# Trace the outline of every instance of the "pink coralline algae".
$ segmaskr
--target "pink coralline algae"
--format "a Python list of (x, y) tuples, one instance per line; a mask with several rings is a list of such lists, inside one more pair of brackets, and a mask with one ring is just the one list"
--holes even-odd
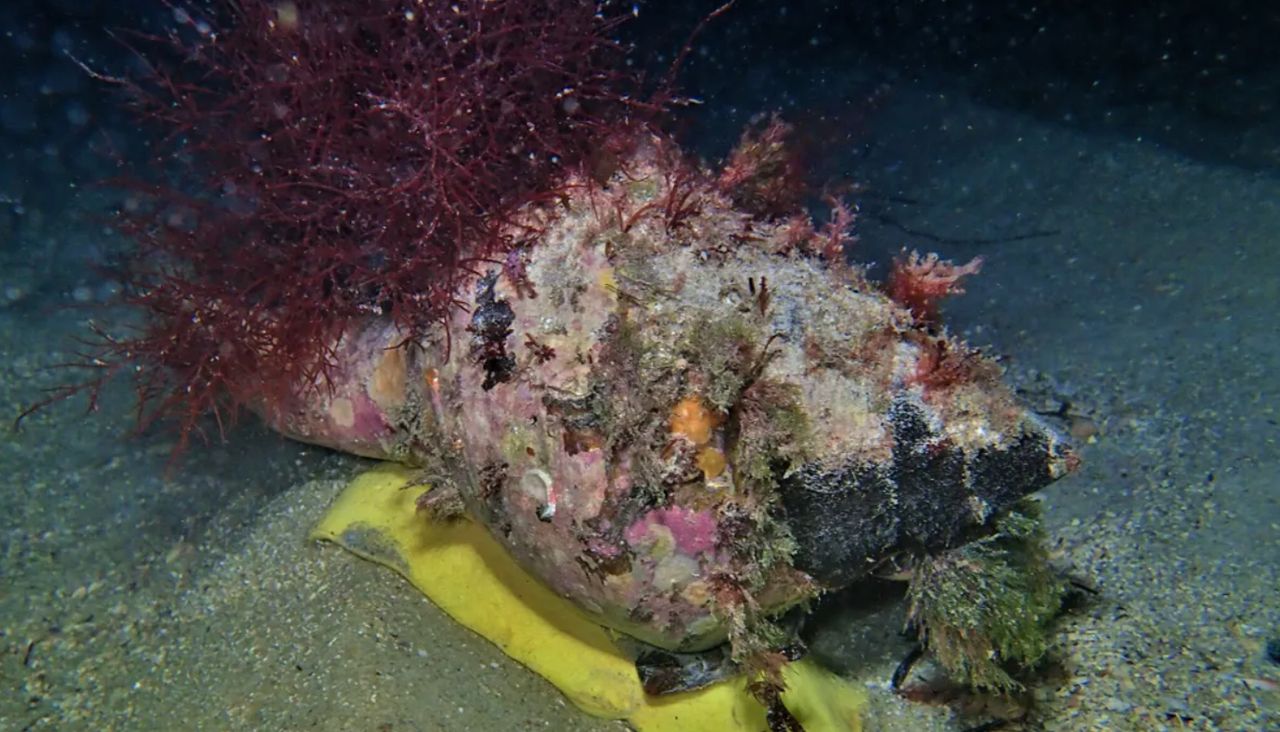
[(626, 533), (626, 540), (634, 547), (652, 540), (652, 527), (663, 526), (670, 532), (677, 550), (685, 555), (692, 556), (714, 549), (717, 541), (717, 523), (715, 518), (710, 512), (693, 510), (678, 506), (652, 510), (630, 526)]

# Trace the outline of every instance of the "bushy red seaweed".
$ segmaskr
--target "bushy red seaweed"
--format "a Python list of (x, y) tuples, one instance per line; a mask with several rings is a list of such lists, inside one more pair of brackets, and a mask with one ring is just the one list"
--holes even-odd
[[(335, 336), (355, 318), (389, 314), (410, 339), (425, 339), (454, 306), (459, 282), (486, 260), (502, 261), (522, 241), (511, 216), (518, 208), (551, 197), (561, 176), (627, 128), (633, 112), (652, 108), (633, 99), (633, 79), (617, 71), (621, 49), (609, 38), (617, 21), (584, 0), (335, 0), (309, 3), (227, 0), (216, 17), (200, 19), (190, 10), (175, 11), (179, 26), (171, 36), (132, 38), (152, 72), (147, 78), (123, 80), (143, 117), (170, 132), (156, 159), (159, 167), (171, 167), (175, 156), (190, 175), (181, 186), (143, 187), (143, 206), (121, 213), (120, 227), (139, 244), (128, 300), (147, 315), (140, 331), (122, 340), (103, 338), (90, 360), (104, 377), (137, 364), (140, 424), (177, 416), (184, 441), (201, 415), (266, 399), (281, 400), (300, 384), (323, 384)], [(98, 380), (56, 393), (55, 397), (101, 386)]]
[(939, 303), (946, 297), (963, 293), (962, 279), (979, 272), (984, 261), (982, 257), (976, 257), (963, 265), (957, 265), (948, 260), (941, 260), (937, 254), (931, 253), (923, 257), (915, 250), (909, 254), (904, 250), (894, 261), (885, 289), (891, 299), (910, 310), (913, 316), (920, 324), (928, 326), (937, 324), (939, 319)]
[(716, 182), (718, 187), (729, 194), (736, 205), (758, 215), (778, 218), (794, 214), (800, 209), (806, 188), (798, 155), (787, 140), (794, 129), (775, 113), (766, 124), (761, 123), (744, 131), (741, 140), (731, 153)]

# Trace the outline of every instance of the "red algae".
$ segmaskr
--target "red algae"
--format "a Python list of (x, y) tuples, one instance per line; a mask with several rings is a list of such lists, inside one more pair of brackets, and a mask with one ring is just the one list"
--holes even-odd
[(887, 294), (896, 302), (909, 309), (917, 321), (924, 325), (936, 325), (939, 320), (939, 303), (946, 297), (965, 293), (962, 284), (964, 278), (979, 272), (984, 260), (978, 256), (961, 266), (947, 260), (941, 260), (937, 254), (931, 253), (923, 257), (915, 250), (908, 255), (904, 250), (900, 256), (896, 257), (886, 287)]
[(538, 233), (512, 217), (523, 208), (557, 198), (559, 181), (608, 147), (653, 107), (635, 100), (633, 79), (617, 71), (622, 50), (609, 36), (617, 23), (592, 2), (537, 0), (467, 0), (406, 4), (361, 0), (302, 4), (243, 0), (216, 5), (215, 16), (199, 20), (191, 8), (181, 16), (190, 22), (165, 37), (132, 36), (151, 73), (122, 81), (141, 117), (169, 133), (155, 161), (164, 168), (174, 159), (194, 174), (178, 186), (132, 184), (142, 203), (120, 214), (119, 227), (138, 243), (126, 300), (146, 315), (141, 331), (121, 340), (103, 337), (87, 358), (101, 378), (59, 391), (54, 398), (99, 388), (105, 379), (136, 364), (141, 428), (162, 417), (180, 420), (183, 444), (203, 414), (293, 398), (296, 384), (324, 385), (336, 360), (331, 346), (349, 325), (371, 317), (390, 316), (409, 342), (427, 339), (457, 305), (458, 285), (486, 262), (503, 259)]

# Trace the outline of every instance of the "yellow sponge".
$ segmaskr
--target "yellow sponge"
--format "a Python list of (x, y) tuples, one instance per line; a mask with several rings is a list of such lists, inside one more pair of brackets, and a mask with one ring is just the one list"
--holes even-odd
[[(713, 730), (755, 732), (766, 729), (764, 708), (751, 697), (741, 676), (695, 691), (658, 697), (645, 695), (633, 663), (615, 646), (613, 635), (519, 567), (483, 527), (469, 521), (431, 522), (416, 512), (416, 501), (428, 487), (411, 484), (411, 471), (386, 463), (352, 480), (312, 533), (312, 538), (335, 542), (359, 556), (397, 570), (454, 619), (494, 643), (508, 655), (548, 680), (579, 708), (597, 717), (625, 720), (641, 732)], [(809, 732), (860, 731), (860, 712), (866, 700), (859, 690), (807, 659), (786, 667), (784, 703)]]

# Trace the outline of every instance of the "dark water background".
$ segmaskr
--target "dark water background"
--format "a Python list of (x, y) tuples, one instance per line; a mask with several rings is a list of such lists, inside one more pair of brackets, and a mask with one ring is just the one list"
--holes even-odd
[[(689, 108), (674, 126), (689, 147), (712, 161), (724, 155), (747, 123), (775, 110), (799, 126), (814, 184), (865, 183), (870, 174), (858, 164), (879, 143), (872, 131), (878, 113), (900, 87), (942, 90), (1104, 140), (1143, 140), (1199, 161), (1274, 174), (1280, 164), (1280, 9), (1262, 1), (1014, 4), (997, 2), (774, 2), (742, 0), (698, 35), (680, 76), (680, 90), (703, 103)], [(84, 187), (118, 171), (109, 160), (116, 157), (145, 166), (148, 141), (107, 84), (94, 81), (75, 61), (109, 74), (137, 73), (142, 64), (112, 34), (129, 29), (151, 32), (174, 26), (173, 10), (163, 3), (59, 0), (55, 2), (6, 2), (1, 9), (0, 133), (5, 164), (0, 170), (0, 224), (6, 260), (26, 259), (42, 276), (21, 289), (74, 291), (76, 272), (49, 272), (51, 261), (74, 265), (103, 259), (110, 244), (42, 241), (41, 226), (68, 210)], [(619, 34), (636, 49), (631, 60), (655, 79), (663, 74), (683, 42), (718, 3), (635, 3), (640, 12)]]
[[(995, 2), (774, 2), (742, 0), (698, 35), (680, 76), (680, 90), (703, 103), (686, 110), (674, 125), (690, 148), (712, 161), (724, 155), (747, 123), (775, 110), (797, 125), (808, 156), (810, 179), (816, 186), (866, 182), (873, 174), (858, 164), (881, 143), (873, 133), (877, 114), (900, 88), (922, 88), (964, 95), (976, 102), (1107, 140), (1141, 140), (1199, 161), (1274, 174), (1280, 162), (1280, 10), (1262, 1), (1014, 4)], [(125, 112), (109, 85), (94, 81), (75, 61), (109, 74), (137, 73), (142, 63), (112, 35), (126, 29), (152, 32), (174, 26), (173, 10), (164, 3), (60, 0), (56, 2), (7, 2), (1, 8), (0, 142), (5, 163), (0, 169), (0, 234), (4, 234), (4, 259), (26, 276), (0, 302), (24, 300), (36, 291), (53, 296), (109, 294), (110, 286), (91, 281), (78, 265), (108, 260), (112, 242), (65, 241), (42, 235), (46, 224), (72, 209), (85, 187), (119, 172), (110, 159), (125, 159), (146, 170), (148, 137)], [(631, 59), (654, 79), (663, 76), (676, 52), (717, 3), (637, 3), (638, 17), (619, 32), (636, 49)], [(868, 259), (884, 258), (873, 239), (866, 242)]]

